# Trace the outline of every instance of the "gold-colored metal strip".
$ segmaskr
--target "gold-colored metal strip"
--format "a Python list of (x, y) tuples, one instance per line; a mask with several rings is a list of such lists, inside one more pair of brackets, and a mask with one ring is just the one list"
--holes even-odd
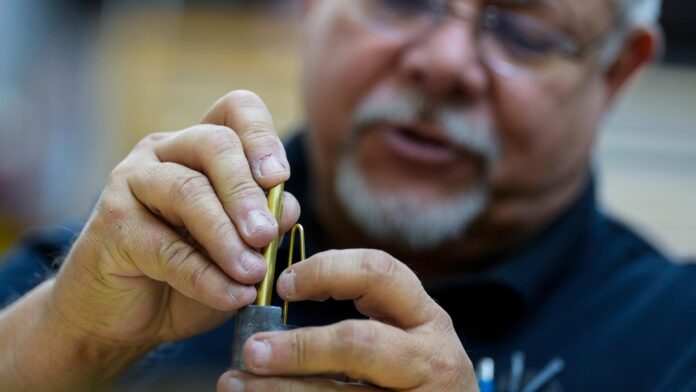
[[(258, 292), (256, 301), (256, 305), (263, 306), (270, 306), (273, 292), (273, 285), (275, 273), (276, 260), (279, 243), (279, 234), (277, 234), (271, 243), (267, 247), (263, 249), (263, 255), (268, 267), (266, 274), (263, 280), (258, 286)], [(268, 206), (271, 214), (278, 223), (279, 227), (282, 214), (282, 198), (284, 190), (284, 184), (282, 183), (268, 190)]]
[[(304, 229), (302, 225), (298, 223), (299, 224), (294, 225), (291, 232), (288, 255), (288, 268), (292, 266), (293, 263), (294, 247), (296, 235), (296, 232), (299, 232), (300, 240), (300, 261), (304, 260), (306, 256), (305, 251), (305, 240)], [(288, 302), (285, 300), (283, 308), (283, 323), (287, 325), (288, 309)]]

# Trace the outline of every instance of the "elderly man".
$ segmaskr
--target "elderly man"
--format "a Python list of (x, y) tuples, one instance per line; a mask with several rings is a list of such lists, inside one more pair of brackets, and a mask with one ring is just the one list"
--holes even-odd
[[(658, 0), (526, 0), (482, 2), (469, 0), (306, 0), (307, 46), (305, 74), (307, 129), (283, 146), (274, 133), (271, 117), (260, 98), (249, 92), (235, 91), (216, 102), (198, 126), (176, 132), (154, 134), (143, 140), (113, 172), (94, 212), (74, 242), (69, 234), (33, 235), (11, 254), (1, 273), (3, 296), (30, 291), (6, 309), (0, 317), (0, 390), (93, 390), (116, 382), (133, 389), (213, 384), (228, 364), (232, 314), (252, 302), (267, 267), (257, 251), (301, 217), (308, 234), (310, 258), (279, 274), (278, 297), (292, 302), (290, 322), (302, 328), (255, 335), (243, 347), (247, 372), (226, 371), (217, 381), (218, 391), (472, 391), (478, 388), (473, 364), (486, 356), (484, 376), (503, 390), (594, 390), (671, 391), (696, 389), (696, 268), (674, 265), (624, 227), (597, 211), (589, 159), (599, 126), (627, 81), (654, 56), (660, 39), (654, 22), (659, 8)], [(293, 170), (279, 223), (269, 215), (263, 190), (288, 180)], [(68, 250), (56, 275), (39, 284), (61, 249)]]

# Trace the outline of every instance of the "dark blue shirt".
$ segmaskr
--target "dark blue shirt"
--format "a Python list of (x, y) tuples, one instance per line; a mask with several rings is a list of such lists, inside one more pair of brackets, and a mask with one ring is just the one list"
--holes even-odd
[[(532, 241), (517, 249), (488, 263), (489, 267), (480, 273), (448, 277), (427, 286), (427, 290), (450, 315), (467, 352), (474, 363), (486, 356), (495, 360), (497, 390), (505, 390), (510, 376), (510, 358), (515, 351), (525, 354), (525, 370), (522, 384), (531, 380), (551, 359), (561, 359), (565, 365), (563, 371), (544, 387), (543, 391), (696, 391), (696, 265), (674, 264), (623, 225), (608, 217), (598, 209), (592, 184), (588, 186), (572, 207)], [(179, 390), (214, 390), (217, 378), (229, 364), (233, 320), (206, 334), (163, 345), (141, 361), (124, 378), (123, 384), (129, 390), (151, 390), (175, 387)], [(77, 225), (50, 232), (40, 231), (28, 234), (0, 265), (0, 301), (7, 303), (29, 290), (55, 271), (56, 259), (66, 252), (79, 229)], [(303, 207), (302, 222), (307, 232), (308, 255), (327, 249), (310, 207), (311, 192), (302, 137), (295, 137), (286, 146), (294, 175), (285, 188), (296, 195)], [(296, 325), (322, 325), (348, 318), (360, 317), (349, 302), (291, 304), (290, 323)]]

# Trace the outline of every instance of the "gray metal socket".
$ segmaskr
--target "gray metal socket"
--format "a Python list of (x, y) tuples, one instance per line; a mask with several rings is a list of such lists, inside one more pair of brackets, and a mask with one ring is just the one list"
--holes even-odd
[(243, 362), (243, 347), (248, 338), (259, 332), (288, 330), (292, 328), (283, 323), (282, 312), (282, 308), (273, 306), (264, 306), (250, 305), (239, 310), (236, 314), (236, 319), (232, 347), (232, 359), (231, 368), (238, 370), (247, 370)]

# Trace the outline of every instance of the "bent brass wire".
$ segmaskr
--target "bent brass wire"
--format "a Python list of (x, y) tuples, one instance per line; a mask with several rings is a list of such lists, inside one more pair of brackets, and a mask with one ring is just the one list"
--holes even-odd
[[(278, 233), (269, 245), (263, 249), (263, 257), (268, 266), (266, 274), (264, 278), (258, 287), (257, 299), (255, 304), (261, 306), (270, 306), (273, 292), (273, 287), (278, 247), (280, 238)], [(282, 214), (282, 198), (284, 190), (284, 185), (282, 183), (268, 190), (268, 206), (271, 213), (280, 226)], [(305, 240), (304, 229), (299, 223), (292, 227), (289, 249), (288, 262), (288, 267), (292, 266), (296, 233), (299, 232), (300, 242), (300, 261), (305, 259)], [(283, 309), (283, 317), (285, 323), (287, 320), (287, 300)]]
[[(298, 223), (299, 224), (294, 225), (291, 232), (289, 247), (288, 258), (288, 269), (293, 265), (294, 245), (296, 236), (296, 232), (299, 232), (300, 242), (300, 261), (304, 260), (306, 256), (305, 251), (305, 240), (304, 229), (302, 225)], [(287, 325), (288, 311), (288, 301), (284, 301), (283, 312), (283, 323)]]

